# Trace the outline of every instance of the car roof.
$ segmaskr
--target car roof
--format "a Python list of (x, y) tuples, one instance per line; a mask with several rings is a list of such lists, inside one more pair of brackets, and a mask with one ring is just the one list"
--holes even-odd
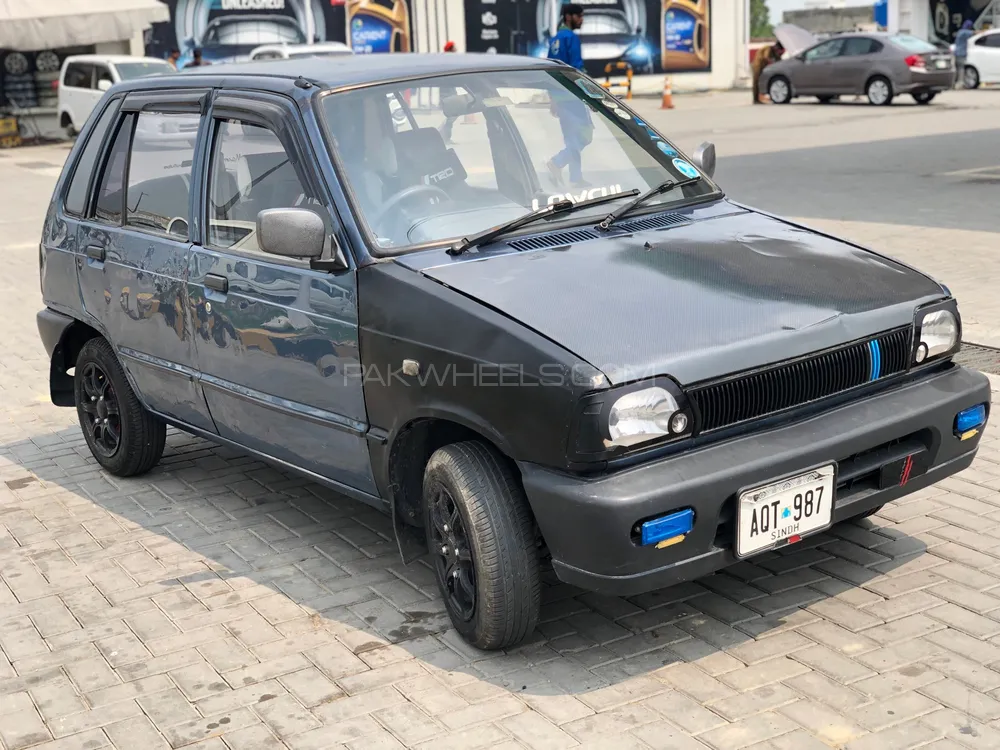
[(512, 69), (543, 69), (562, 66), (557, 62), (524, 56), (483, 54), (432, 53), (428, 54), (365, 54), (332, 58), (313, 57), (254, 62), (220, 64), (188, 69), (176, 75), (142, 79), (130, 88), (156, 88), (183, 83), (190, 85), (193, 78), (205, 79), (206, 85), (217, 85), (206, 79), (217, 78), (285, 78), (290, 83), (299, 77), (332, 88), (382, 83), (404, 79), (445, 74)]
[(64, 63), (75, 62), (87, 62), (94, 63), (98, 62), (109, 63), (148, 62), (157, 62), (166, 64), (166, 60), (160, 58), (150, 57), (140, 57), (127, 55), (105, 54), (82, 54), (65, 57)]

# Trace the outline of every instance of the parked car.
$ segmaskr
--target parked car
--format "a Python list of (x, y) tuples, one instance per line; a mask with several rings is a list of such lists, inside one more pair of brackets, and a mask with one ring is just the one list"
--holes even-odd
[(287, 44), (302, 45), (307, 41), (303, 32), (296, 20), (291, 17), (272, 14), (234, 14), (215, 17), (210, 21), (199, 39), (188, 39), (185, 45), (187, 49), (178, 62), (182, 68), (190, 62), (194, 48), (201, 48), (203, 62), (210, 63), (246, 61), (253, 50), (263, 45)]
[[(541, 563), (567, 583), (612, 595), (633, 595), (711, 573), (746, 558), (787, 547), (836, 523), (864, 515), (971, 465), (991, 406), (988, 380), (952, 361), (960, 346), (961, 314), (948, 289), (908, 265), (729, 200), (712, 180), (715, 148), (705, 143), (690, 159), (624, 104), (583, 74), (551, 61), (503, 55), (371, 55), (337, 61), (293, 60), (225, 66), (119, 84), (105, 96), (68, 158), (48, 210), (41, 238), (39, 331), (50, 360), (50, 400), (76, 409), (87, 445), (100, 467), (115, 476), (141, 475), (161, 459), (168, 424), (262, 458), (390, 514), (405, 561), (427, 556), (454, 626), (471, 644), (491, 650), (525, 639), (539, 618)], [(565, 186), (546, 162), (564, 144), (551, 112), (588, 120), (591, 140), (584, 163), (587, 186)], [(196, 141), (165, 152), (144, 147), (163, 121), (197, 128)], [(468, 119), (458, 146), (447, 148), (438, 127), (448, 118)], [(404, 123), (393, 122), (390, 101), (406, 111)]]
[(63, 63), (59, 77), (58, 90), (58, 112), (60, 124), (71, 137), (79, 131), (102, 96), (113, 85), (122, 81), (152, 75), (173, 72), (173, 68), (163, 59), (118, 55), (77, 55), (67, 57)]
[(1000, 29), (992, 29), (975, 35), (968, 40), (968, 53), (963, 74), (963, 85), (967, 88), (973, 89), (979, 87), (983, 83), (1000, 83)]
[(816, 44), (767, 67), (761, 77), (761, 86), (775, 104), (786, 104), (796, 97), (815, 96), (824, 104), (842, 95), (866, 95), (872, 105), (890, 105), (896, 95), (910, 94), (918, 104), (929, 104), (938, 93), (953, 86), (955, 74), (953, 56), (924, 41), (911, 36), (899, 34), (866, 33), (839, 35)]
[(315, 57), (333, 57), (353, 54), (353, 50), (343, 42), (326, 42), (311, 44), (271, 44), (258, 47), (250, 51), (249, 60), (254, 61)]

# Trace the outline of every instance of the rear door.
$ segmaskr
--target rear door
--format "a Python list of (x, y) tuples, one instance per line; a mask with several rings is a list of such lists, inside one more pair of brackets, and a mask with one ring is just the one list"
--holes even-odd
[(186, 304), (186, 275), (191, 246), (193, 198), (190, 186), (195, 163), (200, 116), (207, 95), (206, 91), (133, 94), (125, 99), (114, 135), (107, 150), (87, 220), (80, 223), (78, 245), (81, 250), (80, 283), (84, 305), (116, 349), (146, 405), (156, 412), (208, 431), (215, 430), (196, 379), (191, 323)]
[(266, 254), (256, 244), (256, 217), (262, 209), (298, 206), (319, 212), (330, 230), (328, 253), (334, 253), (332, 205), (315, 168), (316, 157), (302, 135), (300, 118), (290, 99), (251, 93), (220, 95), (213, 104), (210, 148), (204, 180), (206, 220), (202, 234), (203, 246), (195, 246), (190, 265), (189, 297), (197, 321), (196, 346), (204, 393), (220, 435), (242, 445), (367, 494), (375, 494), (366, 437), (367, 423), (360, 372), (355, 271), (333, 272), (313, 269), (308, 262)]
[(796, 94), (832, 94), (836, 93), (834, 61), (839, 57), (845, 41), (839, 38), (826, 41), (806, 51), (803, 57), (804, 64), (798, 69), (794, 83)]

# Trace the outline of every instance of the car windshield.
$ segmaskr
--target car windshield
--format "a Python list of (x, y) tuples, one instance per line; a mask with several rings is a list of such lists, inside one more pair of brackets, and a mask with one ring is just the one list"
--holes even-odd
[(587, 35), (610, 34), (632, 34), (633, 30), (629, 26), (625, 17), (616, 14), (606, 13), (590, 12), (584, 15), (583, 24), (580, 30), (581, 34)]
[(250, 45), (282, 43), (303, 43), (305, 39), (300, 29), (293, 23), (281, 23), (275, 20), (258, 20), (245, 19), (223, 22), (213, 27), (209, 35), (209, 41), (224, 45)]
[[(666, 181), (700, 174), (668, 143), (597, 84), (571, 70), (547, 69), (479, 72), (367, 87), (329, 94), (321, 100), (337, 157), (358, 213), (370, 233), (377, 254), (393, 254), (414, 246), (458, 240), (542, 207), (567, 200), (575, 202), (637, 189), (643, 192)], [(645, 210), (714, 193), (718, 191), (708, 178), (649, 200)], [(619, 205), (614, 202), (569, 213), (570, 222), (594, 221)]]
[(151, 61), (143, 62), (129, 62), (115, 63), (115, 66), (122, 80), (129, 80), (148, 76), (158, 74), (173, 72), (173, 68), (167, 62)]
[(891, 41), (896, 45), (908, 51), (916, 53), (925, 53), (936, 52), (938, 49), (928, 42), (913, 36), (899, 34), (890, 37)]

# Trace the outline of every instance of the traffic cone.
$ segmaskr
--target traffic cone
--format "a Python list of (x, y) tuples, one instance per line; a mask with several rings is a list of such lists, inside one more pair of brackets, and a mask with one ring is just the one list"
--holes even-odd
[(672, 101), (672, 88), (670, 76), (665, 76), (664, 81), (664, 85), (661, 105), (661, 109), (673, 109), (674, 105)]

